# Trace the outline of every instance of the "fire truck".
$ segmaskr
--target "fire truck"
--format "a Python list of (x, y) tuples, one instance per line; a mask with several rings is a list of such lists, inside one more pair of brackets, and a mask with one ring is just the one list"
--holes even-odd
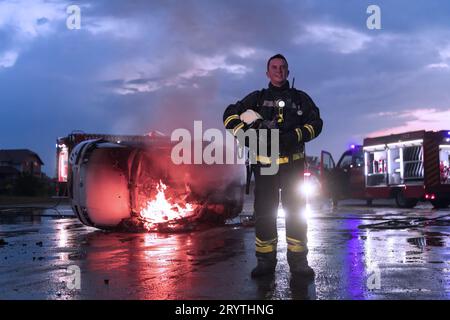
[(450, 205), (450, 131), (426, 131), (422, 130), (384, 136), (365, 138), (362, 145), (353, 145), (344, 152), (336, 165), (329, 151), (322, 151), (321, 158), (321, 181), (336, 206), (340, 199), (365, 199), (368, 205), (372, 204), (372, 199), (394, 198), (398, 207), (405, 208), (412, 208), (420, 201), (430, 201), (435, 208), (444, 208)]
[(102, 229), (111, 229), (124, 228), (128, 230), (169, 231), (185, 230), (194, 227), (200, 223), (222, 223), (227, 219), (235, 217), (242, 211), (244, 199), (244, 167), (237, 165), (203, 164), (194, 165), (174, 164), (171, 160), (171, 152), (175, 144), (169, 137), (153, 130), (150, 134), (141, 136), (127, 135), (110, 135), (75, 132), (57, 139), (57, 174), (60, 193), (65, 194), (70, 198), (73, 211), (83, 224)]

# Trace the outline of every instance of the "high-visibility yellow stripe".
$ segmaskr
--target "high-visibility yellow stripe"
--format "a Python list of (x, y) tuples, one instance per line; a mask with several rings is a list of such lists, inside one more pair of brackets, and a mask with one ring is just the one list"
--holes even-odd
[(264, 241), (263, 241), (256, 237), (255, 242), (257, 243), (261, 243), (262, 244), (266, 242)]
[(306, 124), (305, 127), (309, 132), (309, 134), (311, 137), (311, 139), (314, 138), (314, 129), (308, 124)]
[(265, 245), (259, 245), (257, 243), (255, 247), (257, 248), (261, 248), (263, 249), (267, 247), (272, 247), (270, 248), (275, 249), (276, 245), (277, 244)]
[(312, 132), (311, 134), (310, 128), (306, 127), (306, 125), (302, 127), (305, 128), (309, 133), (311, 137)]
[(236, 126), (233, 130), (233, 135), (236, 135), (239, 130), (244, 127), (244, 123), (241, 122), (241, 123)]
[[(256, 160), (262, 163), (263, 164), (268, 164), (272, 163), (272, 161), (270, 157), (262, 156), (257, 155)], [(277, 164), (284, 164), (289, 162), (289, 158), (287, 157), (280, 157), (282, 158), (277, 158), (276, 161)]]
[(275, 249), (271, 247), (273, 246), (268, 246), (266, 247), (258, 247), (256, 248), (256, 252), (261, 253), (270, 253), (275, 251)]
[(236, 115), (232, 115), (226, 118), (224, 122), (225, 128), (229, 123), (230, 122), (235, 119), (240, 119), (239, 115), (235, 114)]
[[(257, 155), (256, 160), (263, 164), (268, 164), (272, 163), (272, 159), (269, 157)], [(276, 159), (276, 163), (279, 164), (285, 164), (289, 162), (289, 157), (285, 156), (287, 157), (281, 157)], [(303, 154), (301, 153), (297, 153), (292, 155), (292, 157), (294, 161), (303, 158)]]
[(309, 124), (306, 125), (309, 127), (310, 127), (313, 133), (314, 138), (315, 136), (315, 131), (313, 126)]
[(312, 138), (315, 138), (316, 136), (314, 127), (312, 125), (308, 125), (311, 129), (313, 133)]
[(302, 242), (301, 240), (293, 239), (295, 238), (286, 237), (286, 239), (288, 242), (292, 242), (294, 244), (301, 244)]
[(282, 123), (284, 120), (283, 114), (279, 114), (278, 120), (277, 121), (278, 123)]
[(270, 240), (264, 241), (256, 237), (255, 242), (256, 252), (263, 253), (267, 253), (274, 252), (276, 249), (278, 238), (275, 238)]
[(255, 241), (257, 245), (258, 244), (263, 245), (267, 245), (276, 243), (278, 239), (276, 238), (270, 240), (264, 241), (263, 241), (256, 237)]
[(303, 126), (305, 127), (303, 128), (306, 128), (309, 132), (312, 140), (315, 136), (314, 128), (311, 125), (307, 124)]
[(306, 248), (304, 246), (298, 245), (294, 245), (288, 244), (288, 250), (292, 252), (302, 252), (306, 251)]
[(300, 128), (296, 128), (295, 130), (297, 134), (298, 138), (298, 142), (300, 142), (302, 139), (302, 133)]

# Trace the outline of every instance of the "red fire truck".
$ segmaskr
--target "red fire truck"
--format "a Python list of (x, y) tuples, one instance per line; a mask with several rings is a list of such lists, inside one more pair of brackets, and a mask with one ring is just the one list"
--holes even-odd
[(398, 206), (404, 208), (412, 208), (420, 201), (430, 201), (435, 208), (444, 208), (450, 205), (450, 131), (417, 131), (378, 137), (366, 138), (363, 145), (352, 145), (350, 149), (344, 152), (336, 165), (330, 153), (322, 150), (321, 161), (321, 175), (322, 183), (333, 200), (335, 206), (339, 200), (348, 199), (365, 199), (370, 206), (373, 199), (394, 198)]

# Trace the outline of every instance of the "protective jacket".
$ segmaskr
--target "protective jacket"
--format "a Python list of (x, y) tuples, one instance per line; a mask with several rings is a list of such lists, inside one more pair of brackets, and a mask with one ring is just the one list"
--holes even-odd
[[(321, 132), (323, 123), (318, 109), (311, 98), (305, 92), (290, 87), (289, 82), (288, 81), (281, 87), (276, 87), (270, 83), (267, 89), (258, 90), (251, 93), (242, 100), (228, 106), (225, 111), (223, 117), (223, 121), (226, 129), (230, 129), (232, 133), (236, 136), (240, 129), (244, 131), (256, 127), (252, 124), (247, 124), (241, 120), (240, 115), (249, 109), (253, 110), (262, 116), (262, 121), (269, 125), (262, 128), (279, 129), (280, 137), (280, 148), (278, 160), (280, 164), (287, 162), (294, 157), (294, 160), (304, 157), (304, 144), (309, 141), (317, 137)], [(269, 161), (267, 157), (261, 156), (257, 160), (264, 164), (266, 160)]]

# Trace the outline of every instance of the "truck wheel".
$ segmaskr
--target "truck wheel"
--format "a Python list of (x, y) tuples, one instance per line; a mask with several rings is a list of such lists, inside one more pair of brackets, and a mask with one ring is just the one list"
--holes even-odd
[(411, 208), (415, 207), (418, 201), (418, 199), (412, 198), (405, 198), (405, 197), (402, 191), (398, 191), (395, 196), (395, 200), (398, 207), (403, 208)]
[(434, 200), (430, 200), (434, 208), (438, 209), (443, 208), (447, 208), (449, 206), (450, 202), (449, 200), (436, 199)]

